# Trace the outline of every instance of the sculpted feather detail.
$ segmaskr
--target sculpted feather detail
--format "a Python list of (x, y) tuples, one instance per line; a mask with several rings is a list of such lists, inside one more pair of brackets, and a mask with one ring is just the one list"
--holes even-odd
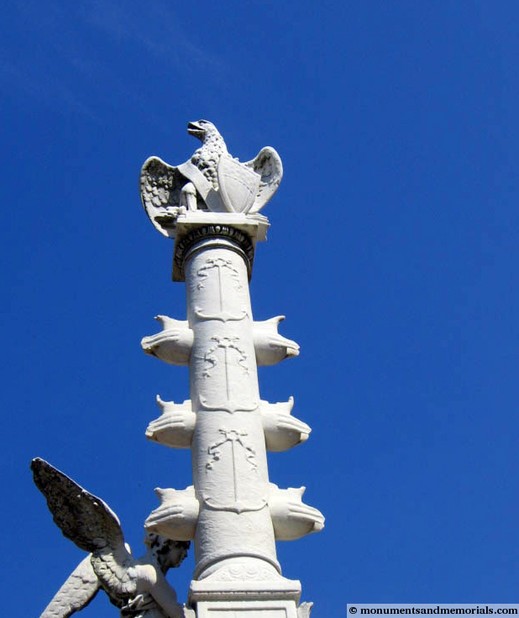
[(253, 160), (244, 163), (244, 165), (254, 170), (260, 177), (259, 185), (255, 201), (249, 212), (252, 214), (258, 212), (272, 197), (277, 190), (282, 179), (283, 173), (282, 161), (277, 152), (271, 147), (264, 147)]
[(96, 595), (101, 586), (100, 582), (92, 567), (91, 561), (91, 557), (88, 556), (83, 559), (58, 591), (52, 600), (41, 615), (41, 618), (67, 618), (89, 604)]

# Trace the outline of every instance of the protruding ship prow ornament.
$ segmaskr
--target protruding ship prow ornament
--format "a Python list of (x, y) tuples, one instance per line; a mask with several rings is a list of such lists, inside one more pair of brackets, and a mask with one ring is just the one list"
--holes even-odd
[(274, 452), (279, 451), (284, 451), (306, 441), (310, 435), (311, 429), (307, 424), (291, 415), (294, 402), (293, 396), (288, 401), (271, 404), (265, 401), (260, 401), (260, 410), (267, 449)]
[(193, 434), (196, 422), (196, 415), (192, 410), (192, 405), (191, 400), (186, 400), (179, 404), (172, 402), (163, 401), (158, 394), (156, 398), (158, 405), (162, 411), (161, 416), (157, 419), (150, 422), (146, 430), (146, 437), (151, 440), (164, 445), (175, 448), (190, 448), (192, 442)]
[(189, 160), (179, 166), (171, 166), (158, 157), (151, 157), (146, 160), (141, 170), (140, 185), (142, 203), (154, 227), (164, 236), (174, 237), (178, 217), (186, 212), (207, 211), (215, 213), (239, 213), (252, 215), (259, 212), (272, 197), (280, 184), (283, 173), (282, 162), (277, 152), (271, 147), (263, 147), (255, 158), (244, 163), (230, 155), (222, 136), (211, 122), (204, 120), (188, 123), (188, 133), (203, 142)]
[(161, 501), (161, 505), (150, 514), (145, 523), (145, 528), (150, 531), (166, 536), (168, 538), (183, 541), (187, 541), (194, 538), (200, 507), (199, 502), (196, 496), (194, 487), (190, 486), (182, 490), (156, 488), (155, 492)]
[(164, 315), (158, 315), (155, 319), (161, 323), (163, 330), (155, 335), (144, 337), (141, 342), (141, 346), (145, 352), (162, 360), (170, 364), (179, 365), (188, 365), (193, 341), (193, 331), (190, 329), (187, 321), (177, 320)]
[(278, 327), (281, 321), (285, 320), (285, 316), (278, 316), (264, 321), (254, 322), (253, 329), (254, 344), (255, 348), (257, 364), (261, 366), (273, 365), (285, 359), (299, 355), (299, 345), (295, 342), (284, 337), (278, 333)]

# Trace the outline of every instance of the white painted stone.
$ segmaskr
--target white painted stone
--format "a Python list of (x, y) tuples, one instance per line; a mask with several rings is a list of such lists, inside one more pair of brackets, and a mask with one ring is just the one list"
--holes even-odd
[(259, 408), (259, 392), (253, 336), (253, 325), (246, 265), (239, 252), (220, 246), (218, 241), (207, 240), (202, 250), (194, 252), (187, 258), (186, 273), (188, 308), (188, 320), (195, 334), (190, 372), (192, 401), (196, 403), (197, 420), (192, 448), (194, 482), (201, 505), (199, 529), (195, 543), (197, 577), (203, 577), (204, 570), (214, 563), (232, 556), (254, 556), (278, 567), (275, 555), (274, 536), (267, 504), (268, 490), (268, 475), (264, 437)]
[(144, 337), (141, 342), (141, 346), (145, 352), (158, 358), (170, 364), (179, 365), (188, 365), (193, 341), (193, 332), (189, 327), (187, 321), (177, 320), (163, 315), (159, 315), (154, 318), (162, 324), (162, 331), (155, 335)]
[(293, 341), (285, 338), (278, 333), (278, 324), (285, 319), (285, 316), (277, 316), (268, 320), (259, 322), (254, 322), (253, 327), (253, 334), (257, 365), (262, 366), (275, 364), (287, 358), (299, 355), (299, 345)]
[(183, 490), (167, 489), (157, 490), (162, 504), (149, 515), (145, 528), (176, 539), (195, 539), (195, 568), (188, 599), (198, 618), (225, 616), (302, 618), (309, 615), (308, 605), (297, 606), (301, 591), (300, 582), (283, 578), (276, 554), (275, 541), (294, 539), (323, 528), (324, 518), (318, 510), (302, 503), (303, 488), (281, 489), (269, 481), (266, 450), (283, 451), (307, 440), (311, 427), (291, 415), (293, 401), (271, 404), (260, 399), (257, 365), (272, 365), (299, 354), (299, 345), (277, 332), (283, 316), (254, 322), (248, 287), (256, 242), (265, 239), (269, 221), (257, 212), (275, 191), (281, 179), (282, 167), (277, 152), (265, 147), (253, 161), (243, 164), (229, 155), (222, 138), (212, 124), (200, 121), (189, 125), (189, 132), (202, 139), (202, 146), (187, 163), (173, 168), (155, 157), (145, 161), (141, 177), (141, 194), (146, 212), (160, 233), (175, 239), (173, 280), (187, 282), (187, 322), (161, 316), (162, 332), (143, 339), (143, 350), (171, 364), (190, 364), (190, 399), (182, 404), (160, 402), (163, 416), (148, 425), (148, 438), (169, 446), (192, 449), (193, 486)]
[(183, 490), (155, 488), (155, 491), (161, 502), (161, 505), (153, 511), (145, 521), (145, 528), (149, 531), (159, 534), (171, 539), (182, 541), (187, 541), (194, 538), (199, 514), (200, 506), (193, 486), (189, 486)]
[(162, 401), (159, 395), (157, 395), (157, 402), (162, 411), (161, 416), (149, 424), (146, 430), (146, 437), (155, 442), (174, 448), (190, 448), (196, 422), (196, 416), (192, 410), (191, 401), (187, 400), (180, 404)]
[(244, 600), (242, 601), (227, 601), (221, 602), (217, 601), (205, 602), (200, 602), (197, 607), (197, 618), (294, 618), (298, 618), (298, 614), (294, 602), (281, 600), (268, 601), (256, 600)]
[(303, 503), (302, 498), (306, 487), (281, 489), (271, 482), (270, 487), (269, 503), (275, 534), (277, 540), (293, 540), (314, 532), (322, 530), (324, 526), (324, 518), (318, 510)]
[(272, 404), (262, 400), (260, 403), (260, 408), (267, 449), (270, 451), (283, 451), (304, 442), (308, 439), (311, 429), (307, 424), (292, 416), (291, 413), (294, 403), (293, 397), (290, 397), (289, 401)]

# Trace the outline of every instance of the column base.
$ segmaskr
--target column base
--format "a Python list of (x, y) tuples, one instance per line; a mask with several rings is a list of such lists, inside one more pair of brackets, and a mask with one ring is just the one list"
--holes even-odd
[(196, 608), (196, 618), (228, 618), (242, 616), (246, 618), (298, 618), (297, 606), (301, 593), (301, 583), (297, 580), (290, 580), (280, 576), (270, 564), (263, 566), (248, 560), (237, 562), (233, 561), (223, 565), (204, 579), (191, 581), (189, 593), (189, 606)]

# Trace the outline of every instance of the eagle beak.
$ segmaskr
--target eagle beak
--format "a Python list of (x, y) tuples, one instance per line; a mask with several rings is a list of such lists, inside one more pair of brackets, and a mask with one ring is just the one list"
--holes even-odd
[(198, 122), (189, 122), (187, 131), (189, 134), (199, 138), (204, 136), (205, 131)]

